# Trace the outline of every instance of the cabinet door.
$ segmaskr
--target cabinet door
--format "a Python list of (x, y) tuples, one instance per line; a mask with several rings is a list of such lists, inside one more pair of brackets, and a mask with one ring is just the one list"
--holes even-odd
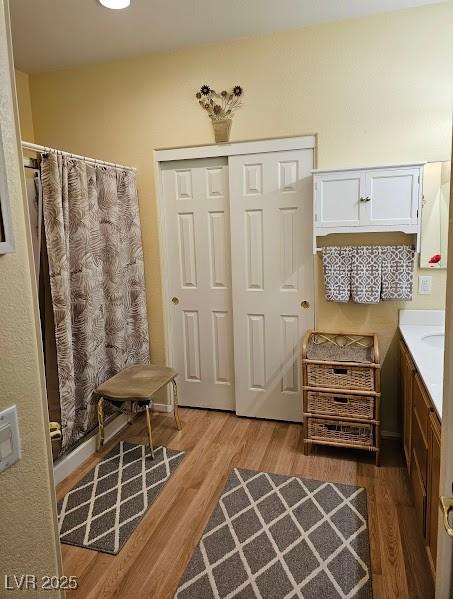
[(412, 488), (415, 512), (416, 524), (423, 535), (424, 539), (426, 539), (426, 492), (415, 453), (414, 451), (411, 458), (410, 479)]
[(428, 552), (434, 573), (436, 568), (437, 546), (438, 520), (440, 507), (439, 502), (440, 464), (440, 449), (441, 429), (439, 421), (435, 413), (431, 412), (430, 417), (430, 421), (428, 467), (429, 473), (427, 499), (428, 503), (427, 510), (427, 530)]
[(399, 169), (380, 169), (367, 171), (365, 175), (366, 181), (365, 196), (371, 199), (365, 203), (366, 210), (364, 211), (362, 225), (367, 226), (394, 225), (417, 225), (419, 201), (419, 184), (420, 168), (401, 168)]
[(343, 172), (326, 173), (315, 177), (315, 188), (316, 206), (315, 213), (316, 227), (325, 228), (358, 227), (361, 225), (365, 203), (361, 199), (365, 194), (365, 178), (362, 171), (347, 171)]
[(402, 406), (403, 428), (403, 444), (407, 467), (410, 472), (411, 453), (412, 453), (411, 447), (413, 399), (413, 385), (415, 368), (408, 351), (403, 341), (400, 341), (400, 357), (401, 379), (401, 396)]

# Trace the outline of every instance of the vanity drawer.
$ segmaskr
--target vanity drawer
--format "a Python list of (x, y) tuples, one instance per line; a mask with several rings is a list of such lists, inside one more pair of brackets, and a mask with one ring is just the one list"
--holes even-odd
[(416, 456), (419, 472), (425, 489), (427, 485), (427, 471), (428, 449), (427, 441), (423, 435), (417, 413), (414, 411), (412, 418), (412, 446), (413, 456)]
[(426, 444), (428, 438), (429, 416), (431, 409), (430, 404), (430, 400), (426, 391), (423, 383), (418, 373), (415, 376), (413, 388), (413, 411), (416, 415)]
[(413, 452), (411, 463), (411, 468), (410, 477), (413, 494), (414, 504), (416, 515), (416, 520), (418, 525), (422, 531), (424, 539), (426, 536), (426, 492), (419, 469), (415, 453)]

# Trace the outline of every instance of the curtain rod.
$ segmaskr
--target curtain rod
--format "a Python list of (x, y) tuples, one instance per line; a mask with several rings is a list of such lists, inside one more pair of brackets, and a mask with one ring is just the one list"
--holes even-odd
[(80, 155), (75, 154), (65, 151), (25, 141), (21, 142), (23, 149), (31, 150), (40, 153), (45, 153), (49, 152), (64, 155), (73, 158), (82, 160), (92, 165), (99, 165), (113, 167), (118, 169), (122, 169), (134, 172), (136, 171), (136, 168), (119, 164), (96, 159)]

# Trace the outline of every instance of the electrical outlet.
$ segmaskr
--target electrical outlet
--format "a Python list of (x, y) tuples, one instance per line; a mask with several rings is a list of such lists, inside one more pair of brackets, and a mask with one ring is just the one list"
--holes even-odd
[(432, 292), (432, 276), (419, 276), (418, 281), (419, 279), (418, 292), (421, 295), (430, 295)]
[(0, 472), (8, 468), (18, 461), (21, 457), (20, 439), (19, 435), (16, 406), (14, 405), (0, 412)]

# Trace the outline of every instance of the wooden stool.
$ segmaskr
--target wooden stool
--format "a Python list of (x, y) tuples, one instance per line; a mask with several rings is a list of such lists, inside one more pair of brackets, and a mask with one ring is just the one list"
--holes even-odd
[(99, 424), (98, 443), (98, 450), (104, 445), (104, 399), (114, 402), (130, 402), (129, 423), (131, 423), (134, 415), (134, 405), (145, 403), (149, 445), (152, 457), (154, 459), (150, 413), (149, 409), (152, 404), (152, 397), (164, 386), (171, 382), (173, 387), (173, 411), (178, 431), (181, 427), (178, 411), (177, 385), (175, 379), (177, 372), (170, 368), (162, 366), (146, 365), (136, 365), (127, 368), (110, 378), (96, 389), (96, 393), (99, 397), (98, 402), (98, 420)]

